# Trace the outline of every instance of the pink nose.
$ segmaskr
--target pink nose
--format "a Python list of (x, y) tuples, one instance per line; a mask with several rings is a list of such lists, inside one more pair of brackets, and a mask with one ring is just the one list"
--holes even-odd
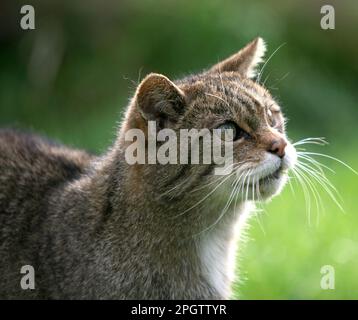
[(285, 148), (287, 145), (287, 143), (285, 139), (284, 138), (280, 138), (276, 140), (273, 140), (268, 150), (270, 152), (277, 155), (281, 158), (284, 157), (285, 153)]

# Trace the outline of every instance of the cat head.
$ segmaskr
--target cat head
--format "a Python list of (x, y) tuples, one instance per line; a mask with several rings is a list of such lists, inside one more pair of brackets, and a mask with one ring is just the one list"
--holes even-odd
[[(123, 138), (130, 129), (137, 129), (143, 132), (145, 142), (139, 142), (148, 146), (148, 122), (155, 122), (155, 131), (169, 129), (178, 134), (181, 129), (220, 129), (229, 130), (232, 134), (232, 160), (229, 183), (229, 191), (235, 188), (245, 199), (256, 198), (266, 199), (278, 192), (283, 185), (289, 169), (296, 163), (296, 151), (285, 135), (285, 120), (279, 105), (265, 88), (254, 80), (257, 66), (261, 61), (265, 51), (265, 44), (261, 38), (257, 38), (235, 54), (199, 74), (189, 76), (183, 79), (172, 81), (162, 74), (148, 74), (140, 84), (129, 108), (120, 134), (123, 148), (127, 148), (131, 144)], [(174, 196), (203, 187), (213, 176), (213, 170), (217, 165), (216, 163), (186, 164), (181, 163), (162, 165), (158, 164), (147, 165), (148, 150), (146, 150), (145, 163), (134, 165), (142, 180), (154, 186), (158, 193), (166, 194), (167, 190), (175, 190)], [(180, 159), (181, 147), (178, 142), (176, 158)], [(158, 150), (164, 143), (156, 141), (155, 145)], [(217, 185), (213, 183), (213, 188)]]

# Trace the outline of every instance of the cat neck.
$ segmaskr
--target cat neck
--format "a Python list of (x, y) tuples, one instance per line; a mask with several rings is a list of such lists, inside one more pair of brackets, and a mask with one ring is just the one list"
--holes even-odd
[[(221, 216), (224, 204), (220, 200), (218, 195), (208, 199), (194, 208), (192, 203), (199, 202), (201, 195), (194, 199), (185, 195), (170, 202), (147, 189), (141, 179), (142, 175), (122, 160), (118, 153), (112, 150), (113, 154), (108, 154), (92, 164), (91, 175), (83, 178), (71, 187), (80, 190), (79, 194), (87, 196), (86, 200), (90, 209), (83, 214), (94, 212), (93, 216), (96, 221), (93, 226), (97, 238), (92, 243), (101, 243), (101, 249), (114, 266), (120, 270), (124, 265), (133, 264), (145, 265), (148, 274), (156, 274), (165, 270), (166, 274), (187, 279), (201, 278), (216, 293), (215, 297), (228, 297), (231, 281), (233, 280), (235, 255), (237, 241), (240, 234), (240, 217), (246, 217), (247, 203), (241, 202), (229, 207), (227, 211)], [(141, 257), (139, 262), (136, 257)], [(129, 260), (123, 261), (124, 257)]]

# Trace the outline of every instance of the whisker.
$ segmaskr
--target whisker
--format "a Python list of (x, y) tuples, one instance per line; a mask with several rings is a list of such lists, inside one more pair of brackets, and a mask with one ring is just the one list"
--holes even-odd
[(329, 197), (337, 206), (344, 213), (343, 205), (342, 207), (343, 199), (334, 184), (330, 181), (326, 175), (325, 170), (335, 173), (333, 169), (317, 160), (316, 157), (323, 157), (334, 161), (345, 167), (355, 174), (358, 174), (353, 168), (343, 161), (333, 156), (317, 152), (306, 151), (304, 148), (298, 148), (298, 146), (311, 144), (320, 145), (327, 145), (328, 143), (324, 137), (313, 138), (315, 137), (310, 137), (294, 142), (293, 145), (297, 150), (304, 150), (302, 151), (297, 151), (297, 163), (295, 167), (292, 171), (302, 188), (306, 203), (309, 217), (311, 214), (310, 191), (315, 199), (318, 214), (317, 217), (317, 221), (319, 221), (319, 213), (324, 211), (324, 204), (322, 200), (321, 195), (318, 190), (318, 187), (321, 187)]
[(274, 51), (265, 62), (262, 67), (257, 77), (257, 81), (259, 84), (264, 70), (268, 63), (273, 57), (286, 43), (281, 44), (275, 51), (274, 49)]
[[(219, 178), (215, 178), (218, 176), (214, 175), (213, 174), (214, 179), (206, 184), (203, 185), (199, 187), (193, 189), (192, 192), (195, 192), (204, 189), (213, 184), (226, 177), (226, 175), (219, 176)], [(232, 163), (225, 168), (226, 169), (230, 169), (228, 168), (233, 167), (232, 169), (234, 172), (238, 166), (238, 165), (246, 163), (248, 161), (241, 161), (243, 162)], [(232, 173), (231, 171), (230, 175)]]
[(205, 93), (205, 95), (214, 97), (220, 100), (225, 103), (228, 107), (230, 107), (229, 103), (224, 99), (221, 97), (214, 94), (209, 93)]
[[(335, 191), (340, 198), (341, 198), (337, 190), (336, 189), (327, 178), (320, 176), (320, 177), (316, 174), (319, 172), (314, 172), (314, 171), (309, 169), (302, 166), (301, 167), (302, 170), (306, 170), (310, 175), (312, 177), (320, 184), (327, 193), (340, 209), (344, 212), (344, 210), (343, 208), (330, 189), (331, 188)], [(301, 164), (297, 164), (298, 166)]]
[(310, 137), (303, 139), (296, 142), (292, 144), (294, 146), (306, 144), (312, 144), (323, 145), (327, 145), (328, 143), (325, 139), (325, 137)]
[(318, 171), (311, 167), (306, 163), (302, 162), (298, 162), (298, 165), (305, 168), (306, 170), (307, 171), (318, 178), (318, 179), (322, 181), (328, 185), (339, 195), (339, 193), (335, 187), (322, 171)]
[(311, 180), (309, 175), (305, 174), (304, 170), (302, 169), (301, 173), (302, 177), (306, 182), (309, 188), (312, 192), (312, 194), (315, 200), (317, 212), (317, 216), (321, 215), (320, 214), (320, 209), (324, 209), (323, 203), (320, 195), (319, 194), (315, 185)]
[(344, 166), (357, 175), (358, 175), (357, 171), (356, 171), (351, 167), (343, 161), (332, 156), (320, 153), (314, 152), (305, 152), (301, 154), (310, 155), (314, 155), (323, 157), (328, 158), (337, 162)]
[(182, 215), (196, 207), (201, 203), (204, 201), (212, 194), (225, 182), (230, 178), (237, 172), (234, 171), (227, 176), (225, 176), (225, 179), (224, 179), (209, 193), (200, 200), (195, 204), (189, 208), (178, 214), (173, 217), (174, 218), (178, 217)]
[(282, 81), (287, 78), (290, 73), (291, 72), (288, 72), (281, 77), (282, 78), (276, 79), (276, 82), (271, 86), (275, 86), (277, 85)]
[(287, 180), (289, 184), (290, 189), (294, 197), (296, 196), (294, 189), (292, 185), (291, 179), (295, 177), (288, 176), (288, 180)]
[(269, 77), (271, 73), (269, 72), (268, 74), (261, 85), (264, 86), (265, 86), (266, 83), (269, 78)]
[(215, 221), (215, 222), (208, 227), (204, 229), (198, 233), (192, 236), (195, 237), (215, 227), (221, 220), (227, 211), (231, 204), (234, 198), (234, 197), (238, 190), (237, 188), (239, 180), (238, 178), (234, 187), (230, 194), (228, 201), (227, 201), (225, 206), (220, 215)]
[(299, 151), (297, 154), (298, 158), (306, 160), (316, 167), (318, 169), (323, 173), (324, 173), (322, 167), (334, 173), (335, 173), (335, 171), (329, 167), (325, 165), (313, 158), (307, 155), (301, 154)]
[(292, 171), (297, 178), (297, 179), (299, 182), (303, 191), (305, 201), (306, 205), (306, 210), (308, 217), (308, 222), (310, 226), (311, 220), (311, 199), (307, 188), (306, 183), (301, 176), (300, 171), (299, 173), (299, 168), (295, 167), (297, 168), (293, 168)]

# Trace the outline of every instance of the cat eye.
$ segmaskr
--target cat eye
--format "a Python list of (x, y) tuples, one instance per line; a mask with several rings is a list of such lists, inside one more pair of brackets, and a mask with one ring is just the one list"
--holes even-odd
[(271, 127), (275, 128), (277, 126), (277, 122), (275, 118), (271, 117), (270, 119), (269, 117), (269, 122)]
[(222, 131), (222, 137), (225, 137), (225, 135), (223, 135), (223, 132), (226, 130), (232, 130), (232, 134), (233, 140), (234, 141), (238, 140), (242, 138), (246, 138), (249, 137), (249, 134), (238, 126), (237, 124), (231, 121), (228, 121), (217, 127), (217, 129), (219, 129)]
[(267, 111), (268, 120), (270, 125), (270, 126), (275, 128), (277, 126), (277, 122), (273, 113), (269, 108)]

